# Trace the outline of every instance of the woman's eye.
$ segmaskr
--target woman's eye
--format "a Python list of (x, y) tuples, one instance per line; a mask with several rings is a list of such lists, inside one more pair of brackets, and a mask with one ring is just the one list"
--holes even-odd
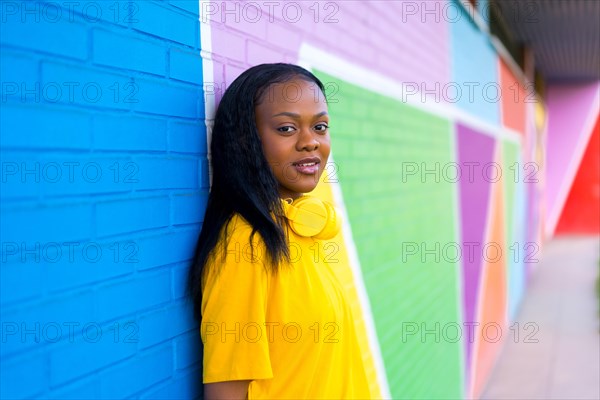
[(291, 126), (285, 126), (283, 127), (277, 128), (278, 131), (285, 133), (291, 133), (291, 131), (295, 128)]
[(318, 131), (323, 132), (328, 131), (326, 130), (330, 127), (328, 125), (324, 124), (320, 124), (316, 126), (317, 130)]

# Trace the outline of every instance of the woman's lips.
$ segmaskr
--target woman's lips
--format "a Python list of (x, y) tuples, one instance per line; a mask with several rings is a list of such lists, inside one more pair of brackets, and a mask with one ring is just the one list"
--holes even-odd
[(311, 162), (307, 163), (293, 164), (296, 170), (301, 173), (303, 174), (312, 175), (316, 173), (317, 173), (319, 167), (319, 163), (315, 162)]

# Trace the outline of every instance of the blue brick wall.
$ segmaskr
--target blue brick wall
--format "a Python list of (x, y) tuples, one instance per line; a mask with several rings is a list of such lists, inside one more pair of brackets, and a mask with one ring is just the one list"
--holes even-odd
[(2, 170), (0, 235), (2, 247), (0, 276), (1, 334), (1, 399), (27, 398), (96, 399), (100, 398), (189, 399), (201, 397), (201, 345), (189, 300), (184, 295), (186, 273), (205, 210), (208, 188), (198, 1), (0, 1), (1, 140), (0, 151)]

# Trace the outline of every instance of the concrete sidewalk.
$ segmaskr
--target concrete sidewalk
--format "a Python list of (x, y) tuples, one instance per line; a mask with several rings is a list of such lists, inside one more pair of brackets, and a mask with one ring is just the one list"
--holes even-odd
[[(600, 251), (599, 237), (562, 237), (545, 243), (540, 264), (534, 272), (516, 320), (519, 324), (520, 337), (516, 344), (512, 337), (506, 341), (504, 348), (481, 398), (486, 399), (600, 399), (600, 341), (599, 302), (596, 292), (595, 284), (598, 274), (598, 263)], [(538, 339), (538, 343), (525, 343), (525, 335), (533, 332), (534, 324), (526, 331), (522, 328), (529, 322), (536, 324), (540, 329), (529, 339)]]

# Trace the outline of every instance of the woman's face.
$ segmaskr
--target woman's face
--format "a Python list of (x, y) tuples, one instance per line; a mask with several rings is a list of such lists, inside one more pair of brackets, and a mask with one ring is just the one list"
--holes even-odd
[(322, 92), (315, 83), (299, 79), (295, 79), (284, 83), (270, 85), (260, 102), (255, 108), (255, 120), (265, 156), (279, 184), (279, 191), (282, 198), (297, 198), (315, 188), (326, 165), (330, 152), (330, 145), (328, 108)]

